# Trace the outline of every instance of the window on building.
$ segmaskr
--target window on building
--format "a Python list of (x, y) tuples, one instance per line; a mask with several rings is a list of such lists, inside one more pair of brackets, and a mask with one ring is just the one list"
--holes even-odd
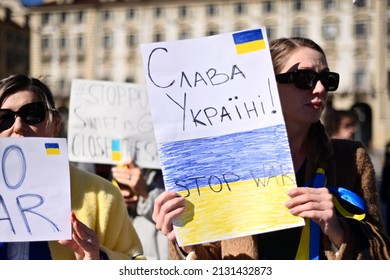
[(186, 18), (188, 15), (188, 10), (186, 6), (180, 6), (178, 9), (178, 14), (180, 18)]
[(68, 14), (67, 12), (62, 12), (61, 14), (60, 12), (59, 19), (60, 23), (64, 24), (65, 23), (67, 22)]
[(325, 23), (322, 27), (322, 34), (323, 38), (327, 40), (331, 40), (336, 38), (338, 34), (338, 25), (334, 23)]
[(42, 36), (41, 43), (41, 48), (43, 52), (47, 52), (48, 51), (52, 48), (51, 44), (51, 40), (50, 37), (46, 36), (44, 36), (43, 38)]
[(294, 0), (293, 3), (293, 10), (296, 11), (303, 11), (304, 9), (304, 5), (303, 0)]
[(388, 71), (387, 74), (387, 85), (388, 93), (390, 96), (390, 71)]
[(111, 49), (113, 45), (113, 39), (111, 34), (105, 34), (103, 37), (103, 48), (106, 49)]
[(9, 45), (14, 44), (17, 42), (14, 42), (15, 33), (13, 32), (7, 32), (6, 35), (6, 39)]
[(108, 10), (103, 10), (105, 11), (102, 11), (101, 15), (102, 21), (110, 21), (112, 18), (112, 11)]
[(271, 26), (267, 26), (266, 28), (267, 36), (268, 40), (270, 41), (274, 39), (276, 39), (276, 28)]
[(130, 20), (135, 18), (136, 16), (136, 10), (132, 8), (130, 9), (128, 9), (126, 13), (126, 19)]
[(184, 39), (189, 39), (191, 36), (191, 31), (190, 33), (189, 29), (185, 28), (180, 30), (178, 38), (181, 40)]
[(390, 21), (387, 21), (387, 35), (390, 35)]
[(76, 13), (75, 18), (75, 22), (78, 24), (84, 23), (85, 19), (85, 13), (84, 11), (80, 11)]
[(208, 36), (216, 35), (220, 32), (218, 32), (218, 28), (215, 26), (207, 28), (205, 35)]
[(78, 34), (80, 35), (77, 35), (76, 42), (77, 49), (81, 50), (85, 48), (85, 43), (84, 36), (82, 34)]
[(138, 43), (138, 39), (136, 34), (135, 33), (131, 33), (127, 35), (126, 44), (127, 42), (127, 47), (131, 48), (137, 46)]
[(66, 49), (68, 46), (68, 41), (66, 37), (63, 36), (59, 38), (59, 48), (62, 50)]
[(334, 0), (323, 0), (323, 6), (325, 10), (332, 10), (336, 8), (336, 1)]
[(292, 36), (301, 37), (306, 37), (306, 28), (304, 26), (298, 25), (300, 26), (296, 26), (292, 27)]
[(355, 35), (358, 38), (363, 38), (367, 37), (368, 34), (367, 25), (365, 22), (357, 22), (354, 27)]
[(50, 14), (48, 13), (43, 13), (41, 16), (41, 24), (44, 25), (48, 25), (50, 22)]
[(155, 8), (153, 13), (155, 18), (159, 18), (163, 16), (163, 8), (159, 7), (157, 7)]
[(263, 12), (266, 13), (270, 13), (274, 12), (275, 8), (275, 3), (272, 1), (264, 1), (263, 4)]
[(164, 35), (160, 32), (155, 32), (153, 35), (153, 41), (155, 42), (159, 42), (164, 41)]
[(61, 91), (64, 91), (66, 84), (65, 80), (64, 79), (60, 79), (58, 82), (58, 86)]
[(212, 17), (217, 15), (218, 14), (218, 10), (217, 5), (213, 4), (210, 4), (206, 6), (206, 12), (207, 16)]
[(237, 16), (238, 15), (246, 14), (247, 10), (246, 12), (246, 7), (245, 3), (244, 3), (238, 2), (240, 3), (235, 3), (234, 6), (234, 12)]
[(357, 70), (355, 73), (355, 86), (357, 91), (359, 92), (363, 92), (366, 90), (367, 80), (367, 76), (364, 70)]
[(360, 8), (366, 7), (366, 0), (354, 0), (354, 6)]

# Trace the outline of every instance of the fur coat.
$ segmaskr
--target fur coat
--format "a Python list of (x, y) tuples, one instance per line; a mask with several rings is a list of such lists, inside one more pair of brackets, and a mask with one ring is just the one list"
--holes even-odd
[[(327, 185), (348, 188), (365, 200), (368, 209), (365, 217), (361, 222), (350, 218), (342, 218), (346, 230), (345, 237), (345, 241), (340, 247), (337, 252), (328, 237), (322, 234), (321, 239), (323, 251), (323, 256), (327, 259), (390, 259), (390, 239), (384, 232), (380, 214), (380, 207), (374, 168), (366, 149), (360, 142), (344, 140), (332, 140), (330, 155), (327, 160), (327, 166), (325, 172), (327, 176)], [(178, 246), (172, 241), (170, 245), (170, 258), (176, 259), (258, 259), (262, 252), (258, 252), (257, 240), (256, 236), (246, 236), (206, 244), (196, 245), (194, 251), (185, 256)], [(307, 158), (305, 178), (308, 180), (314, 176), (317, 168), (315, 157), (315, 153)]]

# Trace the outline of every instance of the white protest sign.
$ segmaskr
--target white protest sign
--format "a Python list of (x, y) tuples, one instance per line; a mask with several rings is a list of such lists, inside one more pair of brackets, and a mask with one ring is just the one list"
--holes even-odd
[(287, 191), (296, 186), (296, 182), (285, 125), (278, 94), (265, 28), (261, 28), (195, 39), (172, 42), (161, 42), (141, 45), (146, 78), (165, 185), (167, 189), (174, 190), (186, 198), (186, 211), (173, 223), (179, 245), (189, 245), (301, 226), (305, 223), (302, 219), (290, 214), (283, 203), (288, 200)]
[(123, 160), (133, 159), (140, 167), (151, 168), (160, 168), (158, 152), (154, 135), (148, 97), (145, 87), (130, 83), (121, 83), (106, 81), (75, 79), (72, 83), (69, 110), (68, 133), (68, 145), (69, 157), (70, 161), (110, 164), (120, 164)]
[(70, 217), (71, 209), (69, 163), (67, 155), (66, 139), (60, 138), (43, 138), (29, 137), (27, 138), (0, 138), (0, 157), (1, 161), (0, 178), (0, 242), (33, 241), (54, 240), (71, 239), (71, 228)]

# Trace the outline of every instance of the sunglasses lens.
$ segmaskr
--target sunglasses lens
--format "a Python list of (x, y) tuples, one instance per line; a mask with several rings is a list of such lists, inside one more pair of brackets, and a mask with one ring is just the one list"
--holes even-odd
[(6, 130), (10, 128), (13, 124), (15, 119), (15, 113), (9, 110), (0, 110), (0, 131)]
[(318, 80), (318, 77), (315, 72), (309, 71), (298, 71), (300, 70), (296, 71), (295, 82), (296, 87), (297, 87), (301, 89), (312, 89), (315, 85)]
[(328, 72), (330, 73), (325, 73), (327, 74), (323, 76), (324, 84), (324, 85), (328, 91), (333, 91), (337, 90), (339, 83), (339, 75), (338, 73)]
[(45, 119), (46, 113), (46, 111), (43, 103), (41, 102), (35, 102), (37, 103), (32, 103), (22, 106), (19, 110), (19, 114), (25, 123), (31, 125), (36, 124), (41, 122)]

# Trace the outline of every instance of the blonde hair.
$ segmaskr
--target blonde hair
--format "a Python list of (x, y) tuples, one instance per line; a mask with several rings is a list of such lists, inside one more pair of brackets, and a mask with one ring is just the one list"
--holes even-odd
[(323, 55), (326, 60), (326, 56), (322, 48), (316, 43), (310, 39), (301, 37), (293, 37), (289, 38), (282, 38), (276, 39), (270, 42), (270, 50), (274, 68), (275, 73), (278, 74), (285, 65), (289, 56), (291, 56), (294, 51), (303, 47), (306, 47), (317, 51)]

